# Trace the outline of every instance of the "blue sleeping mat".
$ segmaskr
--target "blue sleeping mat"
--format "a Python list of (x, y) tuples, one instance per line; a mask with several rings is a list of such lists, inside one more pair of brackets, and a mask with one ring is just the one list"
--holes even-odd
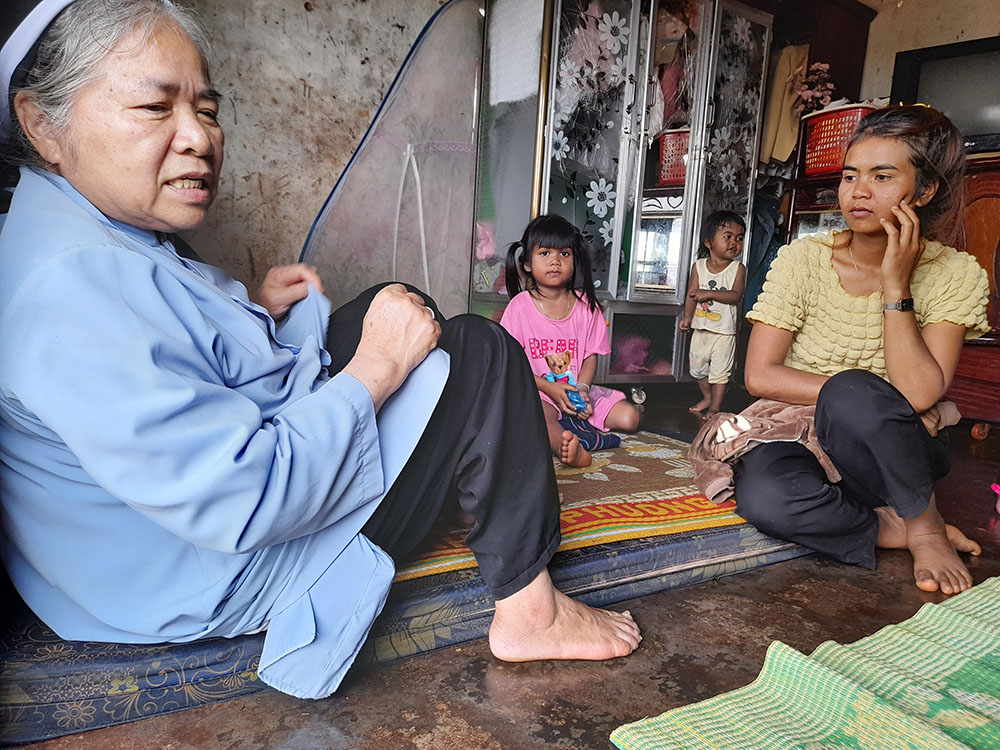
[[(63, 641), (33, 615), (4, 580), (3, 609), (7, 614), (0, 629), (0, 742), (6, 744), (28, 743), (245, 696), (267, 688), (257, 678), (255, 670), (265, 634), (181, 644), (145, 646)], [(677, 535), (624, 541), (557, 553), (551, 566), (553, 579), (562, 590), (590, 604), (604, 606), (659, 591), (705, 581), (807, 553), (803, 548), (766, 537), (746, 524)], [(492, 616), (492, 599), (477, 569), (471, 568), (395, 583), (384, 612), (374, 626), (355, 668), (361, 668), (484, 637)]]

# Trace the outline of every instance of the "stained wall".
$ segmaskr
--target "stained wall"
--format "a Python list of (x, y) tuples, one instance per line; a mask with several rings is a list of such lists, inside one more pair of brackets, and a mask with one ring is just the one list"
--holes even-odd
[(199, 13), (213, 36), (213, 83), (225, 96), (220, 116), (226, 133), (226, 157), (218, 200), (206, 224), (185, 236), (206, 260), (222, 267), (249, 286), (256, 286), (271, 265), (296, 261), (313, 220), (367, 128), (379, 104), (422, 27), (444, 0), (182, 0)]
[(900, 51), (1000, 35), (1000, 4), (995, 0), (865, 0), (866, 4), (876, 8), (879, 12), (870, 26), (861, 92), (862, 98), (889, 96), (895, 55)]
[[(296, 261), (313, 219), (370, 122), (382, 98), (421, 29), (443, 0), (185, 0), (200, 13), (214, 36), (213, 82), (225, 95), (222, 116), (227, 135), (226, 162), (220, 195), (209, 221), (188, 237), (206, 259), (223, 267), (245, 283), (256, 286), (271, 265)], [(864, 0), (880, 12), (871, 24), (861, 97), (888, 95), (896, 51), (1000, 34), (1000, 11), (994, 0)]]

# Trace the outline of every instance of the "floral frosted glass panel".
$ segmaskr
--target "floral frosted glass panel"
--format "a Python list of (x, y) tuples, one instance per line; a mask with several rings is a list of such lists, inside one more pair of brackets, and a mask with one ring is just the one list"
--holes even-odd
[(630, 26), (631, 3), (618, 0), (563, 0), (560, 11), (557, 62), (553, 103), (548, 211), (564, 216), (581, 230), (594, 249), (594, 277), (598, 290), (608, 290), (616, 209), (625, 202), (619, 200), (618, 171), (622, 126), (625, 113), (626, 68), (634, 31)]
[(714, 105), (714, 121), (709, 132), (709, 156), (706, 168), (704, 214), (717, 210), (731, 210), (741, 215), (747, 215), (755, 166), (762, 79), (764, 71), (766, 45), (769, 37), (769, 28), (725, 6), (722, 10), (713, 93)]
[(651, 139), (668, 129), (690, 127), (691, 114), (697, 65), (698, 36), (705, 6), (696, 0), (659, 0), (655, 5), (655, 25), (653, 30), (651, 64), (647, 81), (646, 134)]
[(447, 316), (468, 312), (473, 238), (479, 79), (483, 44), (483, 21), (481, 0), (455, 0), (441, 7), (421, 32), (361, 142), (324, 205), (306, 241), (301, 260), (318, 266), (327, 294), (339, 306), (375, 283), (391, 280), (407, 281), (430, 293)]

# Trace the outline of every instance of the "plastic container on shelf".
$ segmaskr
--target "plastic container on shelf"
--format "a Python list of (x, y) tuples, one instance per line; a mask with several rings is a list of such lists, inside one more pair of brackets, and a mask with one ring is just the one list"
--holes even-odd
[(659, 168), (657, 176), (657, 185), (665, 187), (683, 186), (686, 176), (686, 161), (689, 145), (690, 133), (688, 129), (664, 132), (659, 138), (660, 144), (660, 153)]
[(805, 176), (811, 176), (835, 173), (841, 170), (846, 153), (846, 145), (858, 122), (867, 114), (876, 108), (864, 105), (849, 105), (837, 109), (823, 110), (802, 117), (806, 129), (805, 138)]

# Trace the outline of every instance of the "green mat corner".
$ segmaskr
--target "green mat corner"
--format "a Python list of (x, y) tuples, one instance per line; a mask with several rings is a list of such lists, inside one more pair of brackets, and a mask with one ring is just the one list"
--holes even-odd
[(733, 750), (845, 750), (925, 750), (1000, 749), (1000, 578), (992, 578), (940, 604), (925, 604), (912, 618), (848, 645), (825, 641), (808, 657), (781, 642), (771, 643), (759, 678), (742, 688), (617, 728), (610, 739), (620, 750), (663, 750), (706, 748)]

